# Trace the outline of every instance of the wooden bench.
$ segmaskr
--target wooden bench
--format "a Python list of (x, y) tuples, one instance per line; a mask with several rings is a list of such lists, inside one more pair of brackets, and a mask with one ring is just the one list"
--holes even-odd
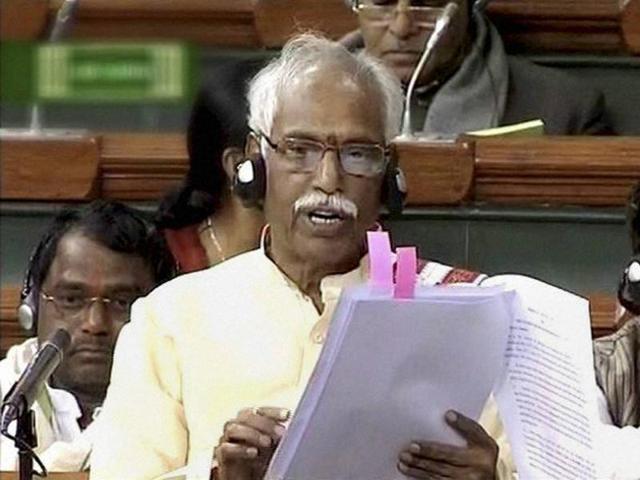
[[(342, 0), (169, 0), (161, 2), (150, 2), (146, 0), (83, 0), (80, 4), (72, 38), (95, 39), (175, 39), (189, 41), (208, 46), (257, 48), (281, 46), (292, 33), (301, 29), (316, 29), (336, 38), (356, 28), (356, 18)], [(506, 39), (507, 48), (513, 51), (542, 52), (596, 52), (640, 53), (640, 0), (621, 2), (617, 0), (493, 0), (489, 6), (489, 13)], [(26, 0), (2, 0), (2, 38), (34, 38), (43, 37), (47, 27), (63, 0), (28, 0), (28, 7), (24, 6)]]

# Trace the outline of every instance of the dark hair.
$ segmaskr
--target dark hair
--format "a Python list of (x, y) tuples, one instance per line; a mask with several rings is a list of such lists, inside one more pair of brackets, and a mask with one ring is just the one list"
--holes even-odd
[(215, 80), (210, 82), (201, 89), (194, 102), (187, 130), (187, 146), (189, 158), (189, 170), (180, 188), (170, 192), (160, 201), (155, 219), (156, 224), (161, 228), (179, 228), (201, 222), (220, 207), (223, 192), (229, 183), (222, 164), (222, 154), (227, 147), (237, 147), (242, 149), (248, 132), (247, 119), (248, 108), (245, 96), (248, 80), (260, 67), (263, 62), (254, 60), (235, 60), (219, 65), (215, 71)]
[(632, 250), (634, 255), (640, 255), (640, 181), (633, 188), (630, 195), (627, 210), (627, 219), (631, 238)]
[(139, 212), (119, 202), (101, 200), (97, 200), (79, 209), (66, 208), (57, 215), (38, 246), (29, 266), (30, 290), (40, 292), (56, 254), (59, 242), (67, 233), (77, 232), (116, 252), (135, 255), (143, 259), (150, 271), (156, 286), (174, 277), (176, 273), (175, 264), (162, 236), (149, 221), (144, 218)]

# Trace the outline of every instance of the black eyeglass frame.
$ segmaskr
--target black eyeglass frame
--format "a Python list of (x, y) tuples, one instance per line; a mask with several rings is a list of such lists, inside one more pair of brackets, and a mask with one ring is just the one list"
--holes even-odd
[[(303, 142), (310, 145), (315, 145), (321, 147), (320, 154), (313, 167), (308, 169), (301, 169), (300, 172), (305, 173), (310, 173), (314, 171), (317, 166), (322, 160), (327, 152), (332, 150), (336, 152), (342, 170), (348, 175), (357, 177), (374, 178), (385, 173), (390, 163), (391, 150), (388, 145), (377, 143), (347, 143), (340, 145), (331, 145), (320, 141), (295, 137), (283, 137), (277, 142), (273, 142), (266, 134), (259, 132), (251, 132), (259, 139), (264, 138), (269, 147), (281, 155), (285, 155), (284, 148), (281, 144), (282, 142), (291, 141)], [(342, 158), (341, 149), (355, 146), (367, 147), (369, 148), (373, 147), (377, 149), (381, 152), (383, 160), (380, 169), (370, 174), (358, 173), (351, 172), (346, 168)]]

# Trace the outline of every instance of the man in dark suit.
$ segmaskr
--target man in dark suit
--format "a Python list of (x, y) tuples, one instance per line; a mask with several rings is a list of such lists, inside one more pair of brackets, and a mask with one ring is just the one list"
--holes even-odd
[[(413, 129), (429, 135), (450, 136), (465, 132), (539, 119), (544, 120), (546, 133), (560, 135), (612, 133), (605, 118), (605, 103), (602, 93), (557, 70), (538, 66), (525, 60), (508, 56), (498, 32), (483, 13), (484, 1), (454, 0), (458, 7), (434, 53), (418, 78), (412, 117)], [(345, 41), (355, 47), (362, 46), (394, 70), (404, 84), (408, 83), (428, 38), (433, 31), (436, 20), (448, 2), (444, 0), (349, 0), (358, 17), (360, 28), (358, 33), (345, 37)]]

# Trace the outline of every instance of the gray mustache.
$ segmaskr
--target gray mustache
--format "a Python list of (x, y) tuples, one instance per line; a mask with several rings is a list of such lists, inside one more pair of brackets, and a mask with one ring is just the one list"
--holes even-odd
[(358, 207), (350, 200), (340, 193), (329, 195), (323, 192), (317, 191), (313, 191), (297, 199), (293, 206), (294, 216), (301, 212), (308, 212), (322, 208), (336, 213), (343, 217), (357, 218), (358, 214)]

